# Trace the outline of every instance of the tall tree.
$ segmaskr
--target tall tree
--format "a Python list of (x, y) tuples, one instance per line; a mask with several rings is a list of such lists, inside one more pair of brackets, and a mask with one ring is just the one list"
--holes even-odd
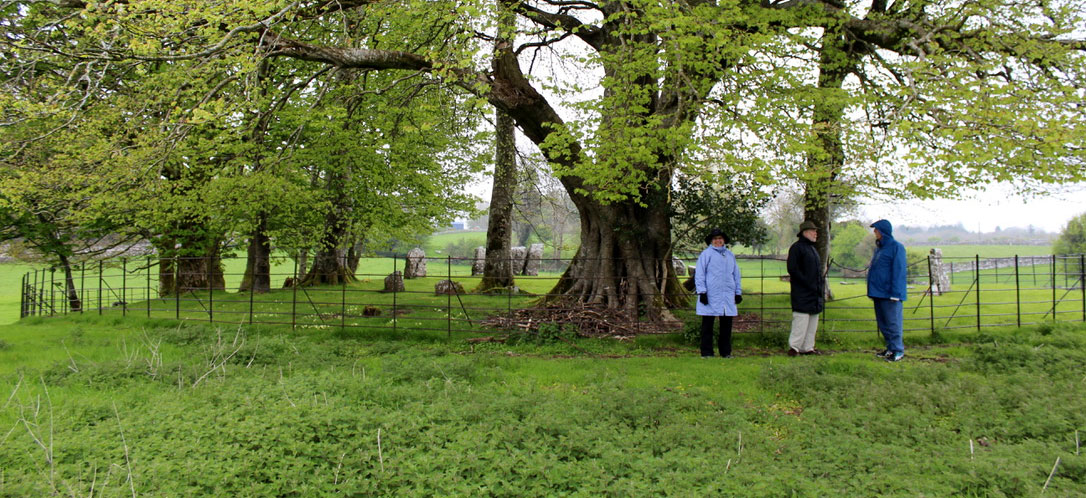
[[(513, 201), (516, 178), (516, 159), (515, 124), (512, 117), (500, 108), (494, 108), (495, 134), (494, 172), (492, 176), (492, 187), (487, 230), (483, 276), (475, 290), (479, 292), (487, 292), (492, 290), (511, 287), (514, 282), (511, 252)], [(498, 17), (494, 47), (494, 61), (513, 50), (513, 39), (515, 18), (511, 10), (503, 8), (499, 1), (497, 7)]]
[[(988, 0), (963, 5), (953, 2), (874, 1), (870, 10), (827, 0), (658, 2), (647, 0), (617, 0), (598, 3), (502, 0), (529, 27), (518, 39), (522, 45), (484, 65), (476, 54), (489, 53), (488, 2), (347, 0), (299, 5), (274, 2), (223, 13), (203, 4), (162, 10), (159, 2), (131, 0), (121, 12), (115, 4), (93, 5), (115, 17), (98, 16), (88, 21), (108, 25), (118, 16), (139, 27), (125, 32), (151, 34), (156, 43), (128, 44), (161, 57), (194, 57), (227, 52), (254, 42), (265, 57), (299, 59), (346, 69), (377, 71), (406, 76), (422, 73), (481, 97), (513, 117), (521, 131), (546, 154), (581, 215), (581, 248), (553, 293), (573, 302), (602, 305), (670, 322), (667, 306), (686, 304), (671, 266), (670, 188), (677, 170), (746, 172), (767, 185), (790, 179), (787, 166), (800, 163), (812, 141), (811, 80), (821, 57), (811, 57), (827, 31), (840, 33), (847, 46), (862, 54), (862, 104), (844, 106), (847, 121), (867, 120), (864, 134), (842, 125), (847, 154), (859, 168), (837, 177), (855, 188), (925, 197), (1001, 179), (1024, 177), (1040, 183), (1083, 178), (1081, 84), (1082, 42), (1071, 39), (1082, 14), (1067, 3)], [(544, 79), (534, 74), (530, 49), (543, 47), (566, 56), (590, 71)], [(360, 33), (338, 28), (342, 19), (381, 19)], [(585, 88), (599, 90), (564, 108), (558, 100)]]

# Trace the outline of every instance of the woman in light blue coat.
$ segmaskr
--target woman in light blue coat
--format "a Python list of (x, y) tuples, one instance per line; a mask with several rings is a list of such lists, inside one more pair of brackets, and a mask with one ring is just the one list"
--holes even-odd
[(702, 317), (700, 336), (700, 347), (702, 358), (713, 357), (713, 345), (712, 328), (716, 317), (720, 317), (720, 327), (717, 339), (720, 355), (726, 358), (731, 357), (733, 317), (737, 315), (737, 304), (742, 302), (741, 289), (741, 275), (734, 254), (724, 246), (729, 241), (720, 229), (713, 229), (706, 237), (707, 248), (700, 254), (696, 264), (694, 279), (698, 301), (696, 307), (696, 314)]

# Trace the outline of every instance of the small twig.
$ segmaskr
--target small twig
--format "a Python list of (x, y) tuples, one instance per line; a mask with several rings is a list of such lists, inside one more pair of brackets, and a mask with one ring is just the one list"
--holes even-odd
[(970, 455), (970, 459), (973, 460), (974, 458), (974, 446), (973, 439), (969, 439)]
[(134, 487), (134, 483), (132, 475), (132, 470), (128, 446), (124, 435), (123, 428), (117, 407), (115, 402), (113, 402), (113, 406), (117, 420), (124, 451), (126, 466), (131, 493), (133, 498), (137, 496)]
[[(11, 394), (5, 403), (3, 407), (5, 409), (7, 408), (21, 386), (23, 379), (23, 375), (21, 371), (16, 385), (13, 390)], [(1077, 439), (1077, 430), (1076, 432), (1076, 441)]]
[(381, 443), (381, 430), (379, 427), (377, 434), (378, 455), (381, 468), (381, 471), (384, 472), (385, 470), (383, 462), (383, 455)]
[(1043, 495), (1046, 490), (1049, 484), (1057, 469), (1060, 462), (1060, 457), (1057, 457), (1053, 468), (1045, 482), (1041, 492)]

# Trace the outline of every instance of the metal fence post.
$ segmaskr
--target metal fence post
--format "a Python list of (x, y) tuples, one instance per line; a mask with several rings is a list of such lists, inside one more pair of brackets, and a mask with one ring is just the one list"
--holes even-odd
[(81, 262), (80, 274), (80, 289), (79, 293), (80, 299), (80, 314), (83, 314), (86, 306), (85, 289), (85, 261)]
[[(760, 268), (759, 283), (760, 283), (759, 316), (759, 334), (764, 333), (764, 325), (765, 321), (764, 304), (764, 259), (759, 257)], [(824, 307), (824, 314), (823, 318), (828, 322), (828, 318), (826, 316), (828, 311), (828, 307)], [(828, 277), (827, 279), (827, 285), (828, 283)]]
[[(38, 316), (38, 270), (33, 270), (34, 278), (34, 285), (27, 289), (26, 291), (29, 301), (26, 302), (26, 316)], [(27, 275), (26, 281), (30, 282), (30, 277)]]
[(452, 285), (451, 274), (451, 255), (447, 255), (447, 277), (449, 285), (447, 296), (447, 337), (451, 339), (451, 300), (452, 294), (455, 290)]
[(50, 316), (54, 316), (56, 311), (55, 300), (55, 291), (54, 293), (55, 286), (55, 267), (51, 267), (49, 270), (50, 274), (49, 293), (49, 304)]
[[(399, 292), (400, 284), (404, 282), (404, 291), (407, 291), (406, 278), (405, 280), (402, 273), (400, 273), (400, 282), (392, 282), (392, 333), (396, 333), (396, 293)], [(396, 280), (396, 272), (400, 265), (400, 254), (392, 254), (392, 280)], [(406, 264), (403, 269), (407, 269)]]
[(214, 289), (213, 280), (213, 273), (212, 266), (214, 258), (210, 255), (204, 258), (204, 262), (206, 267), (206, 271), (207, 283), (209, 294), (208, 312), (209, 316), (209, 323), (213, 323), (213, 293)]
[(975, 279), (977, 292), (976, 295), (976, 325), (978, 333), (981, 329), (981, 314), (980, 310), (981, 304), (981, 289), (979, 257), (979, 254), (975, 254)]
[(126, 292), (127, 286), (127, 262), (126, 258), (122, 257), (122, 284), (121, 289), (122, 291), (121, 296), (122, 316), (126, 316), (127, 306), (127, 296)]
[(26, 306), (27, 280), (28, 274), (25, 272), (21, 279), (20, 294), (20, 313), (19, 318), (21, 319), (25, 317)]
[(173, 271), (174, 275), (173, 276), (175, 300), (175, 319), (179, 319), (180, 309), (180, 299), (181, 289), (180, 282), (181, 274), (179, 264), (180, 258), (176, 256), (174, 258)]
[(1020, 291), (1019, 268), (1019, 256), (1015, 254), (1015, 279), (1016, 301), (1016, 310), (1017, 326), (1021, 329), (1021, 308)]
[[(510, 326), (512, 326), (513, 321), (513, 317), (511, 307), (511, 300), (513, 285), (511, 282), (507, 287), (507, 318), (508, 316)], [(512, 258), (510, 257), (507, 262), (508, 267), (512, 268)]]
[(298, 267), (298, 257), (296, 256), (294, 260), (294, 267), (292, 283), (292, 311), (291, 315), (292, 319), (292, 330), (296, 329), (296, 311), (297, 301)]
[(98, 283), (98, 307), (99, 315), (103, 315), (103, 303), (102, 299), (103, 289), (103, 261), (99, 260)]
[(1086, 254), (1080, 254), (1080, 278), (1079, 282), (1083, 306), (1082, 304), (1083, 321), (1086, 322)]
[(929, 279), (929, 287), (928, 292), (929, 296), (929, 315), (931, 335), (935, 336), (934, 319), (934, 306), (933, 304), (935, 295), (933, 291), (934, 287), (934, 281), (933, 277), (931, 255), (929, 254), (927, 258)]
[(1051, 277), (1052, 299), (1052, 311), (1053, 321), (1057, 321), (1056, 308), (1057, 304), (1056, 295), (1056, 256), (1052, 254), (1051, 259)]
[(151, 288), (151, 262), (152, 260), (150, 256), (146, 256), (146, 278), (145, 297), (147, 317), (150, 318), (151, 314), (151, 300), (150, 296)]
[[(251, 280), (250, 279), (249, 296), (249, 308), (248, 312), (249, 324), (253, 325), (254, 302), (255, 286), (257, 279), (255, 261), (255, 257), (253, 258), (249, 258), (250, 267), (249, 272)], [(270, 273), (269, 275), (269, 288), (270, 286)], [(270, 271), (270, 263), (269, 265), (269, 273)]]
[[(346, 280), (345, 275), (342, 275), (341, 282), (341, 330), (345, 328), (346, 304)], [(347, 266), (346, 256), (344, 256), (343, 266), (346, 268)]]

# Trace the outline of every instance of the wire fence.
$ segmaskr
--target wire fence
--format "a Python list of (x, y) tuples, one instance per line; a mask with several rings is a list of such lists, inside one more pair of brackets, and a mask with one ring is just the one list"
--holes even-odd
[[(398, 333), (424, 331), (452, 333), (537, 332), (548, 327), (573, 327), (586, 336), (605, 331), (620, 335), (669, 331), (646, 313), (633, 313), (548, 298), (571, 261), (567, 259), (540, 259), (534, 267), (518, 261), (515, 285), (481, 293), (471, 292), (483, 278), (468, 258), (424, 258), (427, 270), (412, 278), (403, 278), (408, 259), (398, 256), (360, 259), (352, 279), (335, 285), (299, 285), (307, 273), (293, 258), (274, 257), (267, 276), (273, 289), (266, 293), (238, 290), (252, 270), (245, 258), (225, 258), (211, 262), (193, 259), (123, 258), (84, 262), (69, 268), (43, 268), (23, 275), (20, 317), (91, 313), (241, 324), (289, 325), (295, 328), (385, 329)], [(905, 331), (1011, 327), (1058, 321), (1086, 321), (1086, 254), (1061, 256), (993, 258), (931, 258), (911, 263), (908, 269), (909, 298), (905, 304)], [(783, 257), (740, 255), (744, 299), (735, 322), (736, 332), (778, 332), (787, 330), (791, 320), (788, 280)], [(835, 332), (871, 332), (877, 330), (863, 274), (832, 272), (826, 280), (833, 295), (821, 317), (820, 330)], [(693, 296), (688, 305), (670, 312), (681, 321), (696, 327)], [(677, 258), (673, 263), (688, 287), (694, 258)], [(638, 284), (627, 279), (617, 282), (620, 293)], [(661, 296), (641, 296), (644, 303)]]

